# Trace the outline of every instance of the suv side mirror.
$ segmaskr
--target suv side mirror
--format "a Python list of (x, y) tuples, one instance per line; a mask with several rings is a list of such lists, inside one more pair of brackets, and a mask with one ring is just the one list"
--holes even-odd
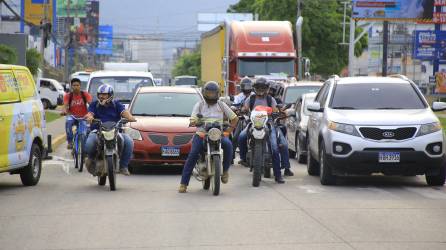
[(433, 102), (432, 107), (431, 109), (435, 112), (438, 111), (442, 111), (446, 110), (446, 103), (444, 102)]
[(323, 112), (324, 110), (323, 106), (322, 108), (319, 102), (312, 102), (307, 105), (307, 110), (311, 111), (312, 112)]

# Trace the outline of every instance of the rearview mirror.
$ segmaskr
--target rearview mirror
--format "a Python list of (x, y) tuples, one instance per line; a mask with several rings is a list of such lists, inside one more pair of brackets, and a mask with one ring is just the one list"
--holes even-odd
[(444, 102), (433, 102), (432, 106), (432, 110), (435, 112), (439, 111), (443, 111), (446, 110), (446, 103)]
[(312, 112), (323, 112), (323, 108), (321, 106), (319, 102), (312, 102), (307, 105), (307, 110), (308, 110)]

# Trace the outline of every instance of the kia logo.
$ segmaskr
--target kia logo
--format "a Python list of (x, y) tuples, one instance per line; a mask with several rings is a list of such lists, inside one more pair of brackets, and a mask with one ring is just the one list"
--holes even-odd
[(383, 137), (387, 138), (391, 138), (395, 136), (395, 133), (390, 131), (386, 131), (382, 133)]

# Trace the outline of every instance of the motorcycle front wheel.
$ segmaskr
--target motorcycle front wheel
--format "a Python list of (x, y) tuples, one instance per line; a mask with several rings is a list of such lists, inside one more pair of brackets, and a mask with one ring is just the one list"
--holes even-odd
[(116, 175), (114, 170), (115, 168), (115, 163), (113, 157), (114, 156), (108, 156), (106, 157), (107, 167), (107, 172), (109, 181), (110, 191), (115, 191), (116, 189), (116, 182), (115, 184), (116, 179)]
[(253, 156), (252, 159), (253, 176), (252, 185), (257, 188), (260, 184), (262, 172), (263, 160), (263, 146), (261, 142), (256, 142), (254, 146)]
[(103, 186), (106, 184), (106, 180), (107, 176), (98, 176), (98, 185)]
[(213, 173), (209, 179), (208, 180), (210, 179), (211, 184), (211, 188), (215, 196), (219, 195), (220, 189), (221, 164), (220, 157), (219, 155), (214, 155), (212, 158), (212, 160), (211, 165), (212, 169), (211, 173)]

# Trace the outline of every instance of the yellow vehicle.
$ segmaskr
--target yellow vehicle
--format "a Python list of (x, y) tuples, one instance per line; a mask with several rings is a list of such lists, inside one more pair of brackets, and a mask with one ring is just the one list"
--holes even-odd
[(43, 106), (32, 75), (26, 67), (20, 66), (0, 64), (0, 172), (9, 172), (12, 174), (20, 174), (21, 180), (24, 185), (29, 186), (35, 185), (39, 182), (42, 166), (42, 157), (45, 153), (47, 149), (46, 125)]

